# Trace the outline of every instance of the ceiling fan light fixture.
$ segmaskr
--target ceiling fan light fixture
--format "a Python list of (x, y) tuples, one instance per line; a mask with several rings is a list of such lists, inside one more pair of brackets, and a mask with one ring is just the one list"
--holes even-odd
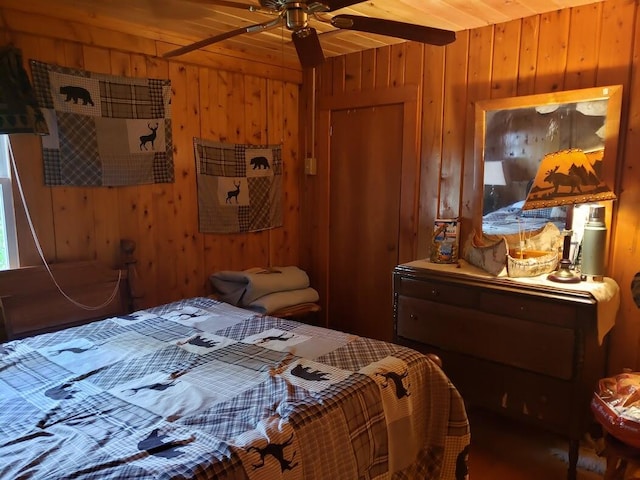
[(349, 29), (353, 27), (354, 23), (352, 19), (348, 18), (339, 17), (335, 17), (330, 20), (331, 25), (337, 28), (344, 29)]

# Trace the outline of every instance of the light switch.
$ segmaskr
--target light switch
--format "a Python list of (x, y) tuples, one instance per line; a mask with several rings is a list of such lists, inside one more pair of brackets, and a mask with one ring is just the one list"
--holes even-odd
[(317, 161), (315, 157), (309, 157), (305, 158), (305, 174), (310, 175), (316, 175), (317, 173)]

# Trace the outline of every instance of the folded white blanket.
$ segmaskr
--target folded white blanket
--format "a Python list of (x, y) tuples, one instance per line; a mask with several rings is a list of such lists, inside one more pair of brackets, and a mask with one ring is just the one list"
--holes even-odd
[(222, 301), (239, 306), (247, 306), (260, 297), (277, 292), (302, 289), (309, 287), (310, 282), (307, 273), (296, 266), (286, 266), (284, 267), (273, 267), (268, 269), (256, 267), (242, 271), (222, 271), (214, 273), (209, 277), (213, 286)]
[(289, 307), (305, 303), (313, 303), (319, 301), (319, 293), (314, 289), (310, 287), (303, 289), (277, 292), (265, 295), (250, 303), (247, 308), (263, 314), (269, 314), (283, 308)]

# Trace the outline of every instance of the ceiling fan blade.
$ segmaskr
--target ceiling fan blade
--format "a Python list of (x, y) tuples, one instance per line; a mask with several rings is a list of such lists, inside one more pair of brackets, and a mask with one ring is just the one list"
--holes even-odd
[(229, 7), (243, 9), (252, 11), (254, 8), (259, 10), (260, 6), (256, 5), (252, 5), (239, 2), (236, 2), (228, 0), (188, 0), (189, 2), (210, 5)]
[(455, 32), (436, 28), (384, 19), (350, 15), (336, 15), (331, 19), (331, 23), (335, 28), (354, 30), (405, 39), (428, 44), (441, 46), (451, 43), (456, 39)]
[(355, 4), (361, 3), (365, 0), (318, 0), (322, 3), (328, 6), (330, 11), (334, 11), (343, 8), (348, 7)]
[(165, 58), (169, 58), (181, 55), (224, 40), (228, 39), (241, 34), (262, 31), (277, 26), (281, 21), (280, 15), (278, 18), (262, 23), (236, 29), (222, 34), (207, 38), (165, 53), (161, 56)]
[(301, 64), (303, 68), (311, 68), (322, 64), (325, 60), (324, 54), (319, 40), (317, 32), (314, 28), (309, 27), (292, 33), (292, 40), (294, 44)]

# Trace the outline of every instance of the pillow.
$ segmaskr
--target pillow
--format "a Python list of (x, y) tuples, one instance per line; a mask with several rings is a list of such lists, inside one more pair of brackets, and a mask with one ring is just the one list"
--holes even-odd
[(539, 208), (541, 209), (522, 210), (521, 217), (530, 218), (547, 218), (545, 219), (551, 218), (552, 208)]

